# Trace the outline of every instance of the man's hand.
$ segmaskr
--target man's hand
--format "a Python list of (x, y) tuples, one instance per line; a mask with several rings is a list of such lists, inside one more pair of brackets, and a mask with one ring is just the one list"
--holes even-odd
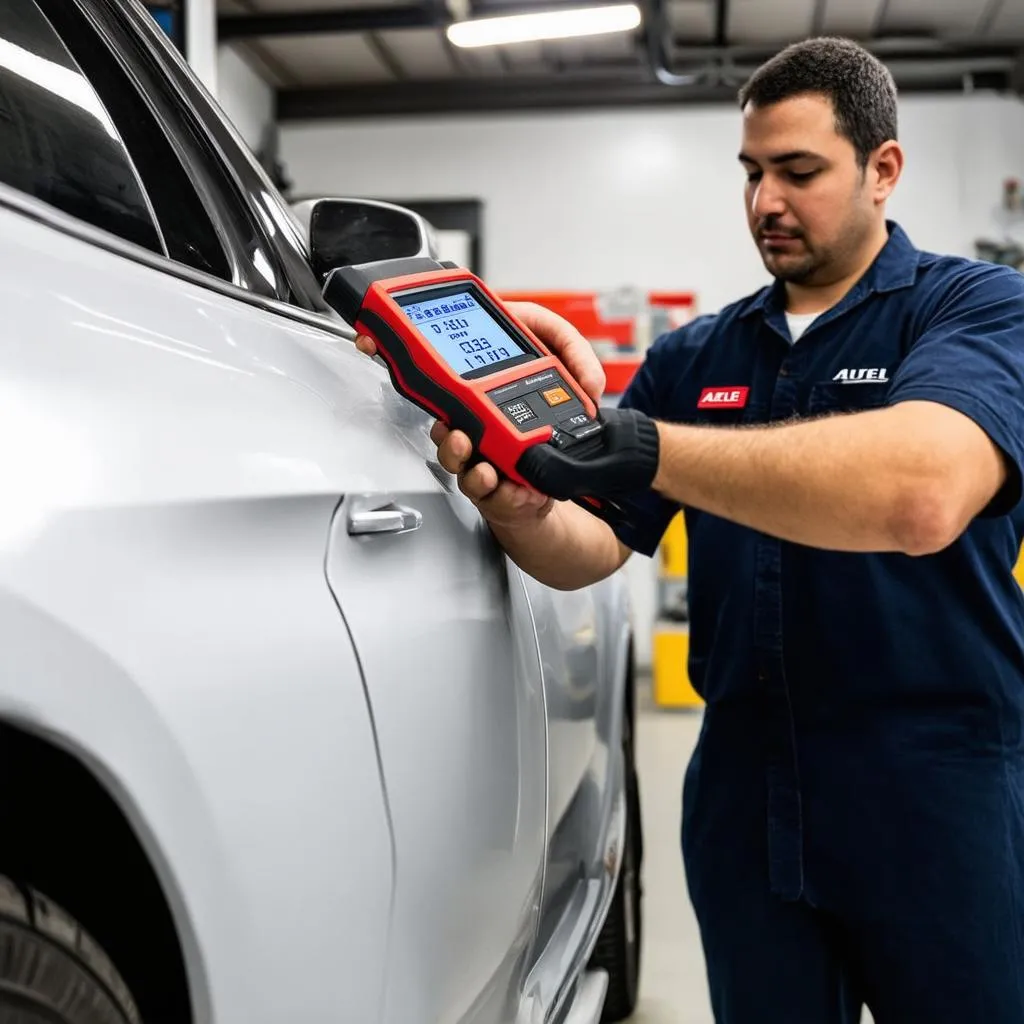
[[(597, 403), (603, 394), (606, 383), (605, 373), (590, 343), (567, 321), (553, 312), (534, 303), (524, 302), (509, 302), (505, 306), (528, 327), (562, 362), (588, 395)], [(372, 339), (364, 335), (358, 335), (355, 341), (356, 347), (362, 352), (371, 357), (376, 354), (376, 345)]]
[(550, 310), (534, 303), (510, 302), (506, 307), (518, 318), (559, 358), (583, 389), (597, 404), (604, 392), (606, 384), (605, 374), (591, 344), (567, 321)]
[(439, 462), (448, 471), (458, 476), (460, 489), (475, 505), (491, 525), (512, 530), (539, 522), (549, 514), (554, 504), (552, 499), (507, 480), (501, 482), (493, 465), (481, 462), (468, 469), (466, 467), (472, 453), (470, 439), (462, 431), (451, 431), (442, 423), (436, 421), (431, 431), (431, 438), (438, 447)]
[[(451, 431), (438, 421), (431, 430), (431, 438), (438, 447), (439, 462), (448, 471), (458, 476), (460, 488), (492, 525), (508, 530), (534, 525), (545, 518), (553, 508), (553, 501), (531, 489), (500, 479), (495, 468), (488, 463), (480, 462), (467, 469), (472, 453), (470, 438), (462, 431)], [(590, 343), (568, 322), (551, 311), (533, 303), (511, 302), (506, 306), (556, 355), (595, 402), (599, 401), (605, 386), (605, 374)], [(376, 346), (371, 338), (360, 334), (355, 341), (358, 350), (369, 356), (376, 354)]]
[[(460, 489), (478, 508), (508, 556), (526, 573), (549, 586), (567, 591), (587, 586), (614, 573), (630, 554), (606, 524), (571, 502), (557, 502), (529, 488), (500, 479), (494, 466), (480, 462), (469, 467), (472, 451), (470, 438), (462, 431), (451, 431), (439, 422), (432, 427), (431, 438), (437, 446), (440, 465), (458, 476)], [(604, 391), (605, 375), (591, 346), (573, 326), (552, 312), (532, 303), (509, 303), (507, 307), (557, 355), (596, 404)], [(372, 339), (361, 335), (355, 342), (360, 351), (371, 356), (377, 351)]]
[(533, 445), (524, 452), (517, 463), (517, 471), (522, 478), (538, 490), (555, 498), (566, 499), (589, 497), (611, 499), (646, 491), (651, 485), (658, 471), (660, 442), (658, 428), (653, 420), (636, 409), (604, 409), (602, 413), (603, 431), (601, 452), (581, 461), (548, 445)]

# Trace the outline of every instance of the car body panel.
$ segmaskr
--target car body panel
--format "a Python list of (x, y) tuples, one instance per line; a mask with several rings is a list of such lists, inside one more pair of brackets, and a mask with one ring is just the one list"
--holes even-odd
[[(215, 984), (208, 997), (219, 1021), (278, 1021), (297, 998), (284, 979), (323, 973), (302, 990), (312, 1017), (359, 1005), (374, 1020), (383, 992), (384, 943), (391, 899), (391, 843), (372, 732), (356, 658), (324, 578), (323, 557), (338, 495), (347, 485), (369, 482), (382, 467), (409, 485), (438, 486), (378, 404), (354, 430), (344, 382), (312, 357), (309, 332), (231, 301), (193, 293), (165, 275), (101, 252), (9, 213), (0, 213), (8, 339), (0, 352), (5, 430), (24, 443), (2, 446), (0, 463), (12, 501), (0, 521), (0, 591), (7, 605), (2, 702), (12, 718), (52, 735), (112, 780), (140, 834), (151, 836), (197, 945), (191, 958)], [(328, 981), (339, 953), (358, 970), (367, 992), (339, 994)], [(337, 456), (370, 421), (376, 460)], [(382, 373), (366, 359), (349, 350), (355, 394)], [(360, 879), (358, 887), (333, 884), (341, 867)], [(265, 990), (251, 1006), (254, 964)], [(105, 671), (87, 675), (83, 647)]]
[[(0, 184), (0, 297), (7, 312), (0, 347), (0, 469), (6, 486), (0, 524), (0, 716), (74, 754), (113, 796), (140, 838), (172, 909), (186, 961), (196, 1023), (278, 1024), (281, 1020), (542, 1024), (567, 1011), (591, 1016), (604, 985), (581, 979), (613, 893), (623, 826), (621, 736), (630, 625), (621, 577), (573, 594), (559, 594), (525, 576), (500, 552), (480, 516), (437, 463), (426, 416), (394, 393), (383, 367), (354, 350), (350, 329), (313, 301), (302, 308), (211, 278), (80, 223)], [(278, 267), (301, 264), (281, 201), (253, 163), (225, 147), (232, 131), (201, 94), (194, 110), (233, 180), (260, 191), (257, 219), (287, 252)], [(424, 516), (420, 530), (397, 536), (351, 537), (346, 524), (354, 502), (410, 505)], [(158, 63), (178, 60), (155, 33)]]
[(409, 534), (349, 536), (347, 529), (353, 498), (346, 498), (335, 519), (327, 562), (329, 579), (346, 617), (366, 678), (392, 817), (397, 853), (394, 928), (384, 1022), (398, 1024), (414, 1019), (469, 1022), (512, 1019), (527, 971), (540, 900), (546, 836), (547, 736), (536, 644), (519, 574), (506, 575), (504, 557), (478, 515), (463, 497), (440, 493), (376, 494), (372, 503), (391, 501), (422, 513), (423, 527)]

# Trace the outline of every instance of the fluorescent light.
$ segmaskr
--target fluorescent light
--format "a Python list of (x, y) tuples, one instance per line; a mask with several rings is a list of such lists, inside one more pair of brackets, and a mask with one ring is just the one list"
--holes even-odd
[(557, 39), (629, 31), (638, 27), (641, 22), (640, 10), (636, 4), (630, 3), (476, 19), (454, 23), (447, 28), (448, 39), (454, 45), (466, 48), (549, 39)]

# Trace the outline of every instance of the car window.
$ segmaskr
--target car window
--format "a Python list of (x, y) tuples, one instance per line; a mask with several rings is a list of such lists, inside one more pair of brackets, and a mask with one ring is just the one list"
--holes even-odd
[(161, 254), (166, 251), (150, 204), (119, 133), (86, 77), (33, 0), (4, 0), (0, 5), (0, 180), (71, 215)]
[[(144, 148), (147, 135), (155, 136), (164, 147), (170, 147), (176, 156), (172, 166), (186, 169), (187, 184), (198, 193), (203, 208), (214, 224), (231, 265), (231, 282), (259, 295), (278, 299), (288, 297), (289, 287), (263, 216), (240, 196), (229, 166), (205, 127), (192, 103), (176, 89), (165, 60), (181, 62), (180, 54), (144, 7), (119, 0), (37, 0), (55, 23), (67, 24), (70, 35), (63, 35), (76, 57), (80, 46), (71, 24), (76, 20), (87, 20), (103, 43), (97, 62), (112, 55), (125, 83), (124, 89), (148, 108), (144, 118), (136, 120), (139, 144)], [(155, 196), (160, 190), (159, 177), (142, 176), (148, 191)], [(109, 103), (118, 107), (115, 88)], [(97, 77), (97, 87), (103, 96), (103, 83)], [(172, 161), (161, 161), (157, 171)], [(172, 202), (167, 205), (173, 211), (177, 205)]]
[(149, 100), (131, 79), (122, 64), (77, 5), (69, 0), (35, 0), (65, 44), (103, 105), (120, 136), (142, 181), (171, 259), (226, 280), (232, 280), (232, 269), (216, 229), (179, 154), (162, 128)]
[(133, 5), (125, 5), (112, 0), (91, 0), (97, 10), (106, 9), (134, 29), (125, 46), (145, 42), (145, 53), (139, 55), (140, 66), (154, 60), (158, 74), (152, 78), (154, 88), (166, 93), (169, 85), (174, 91), (177, 120), (194, 130), (213, 149), (207, 160), (222, 176), (220, 195), (232, 222), (249, 224), (256, 230), (248, 236), (247, 246), (253, 260), (262, 257), (262, 262), (274, 270), (278, 298), (310, 311), (337, 316), (323, 300), (319, 284), (311, 269), (302, 228), (234, 127), (188, 71), (181, 57), (153, 19), (144, 15)]

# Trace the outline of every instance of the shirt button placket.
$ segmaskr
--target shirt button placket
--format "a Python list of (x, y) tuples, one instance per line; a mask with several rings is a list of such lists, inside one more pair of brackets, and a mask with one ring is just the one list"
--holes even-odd
[[(755, 583), (754, 624), (757, 676), (763, 712), (762, 724), (765, 734), (768, 812), (767, 819), (768, 836), (769, 876), (772, 891), (784, 899), (798, 900), (803, 890), (802, 833), (801, 802), (791, 703), (783, 662), (781, 561), (781, 541), (759, 533), (755, 551)], [(786, 354), (773, 389), (770, 418), (773, 422), (788, 418), (797, 412), (800, 355), (798, 348)]]

